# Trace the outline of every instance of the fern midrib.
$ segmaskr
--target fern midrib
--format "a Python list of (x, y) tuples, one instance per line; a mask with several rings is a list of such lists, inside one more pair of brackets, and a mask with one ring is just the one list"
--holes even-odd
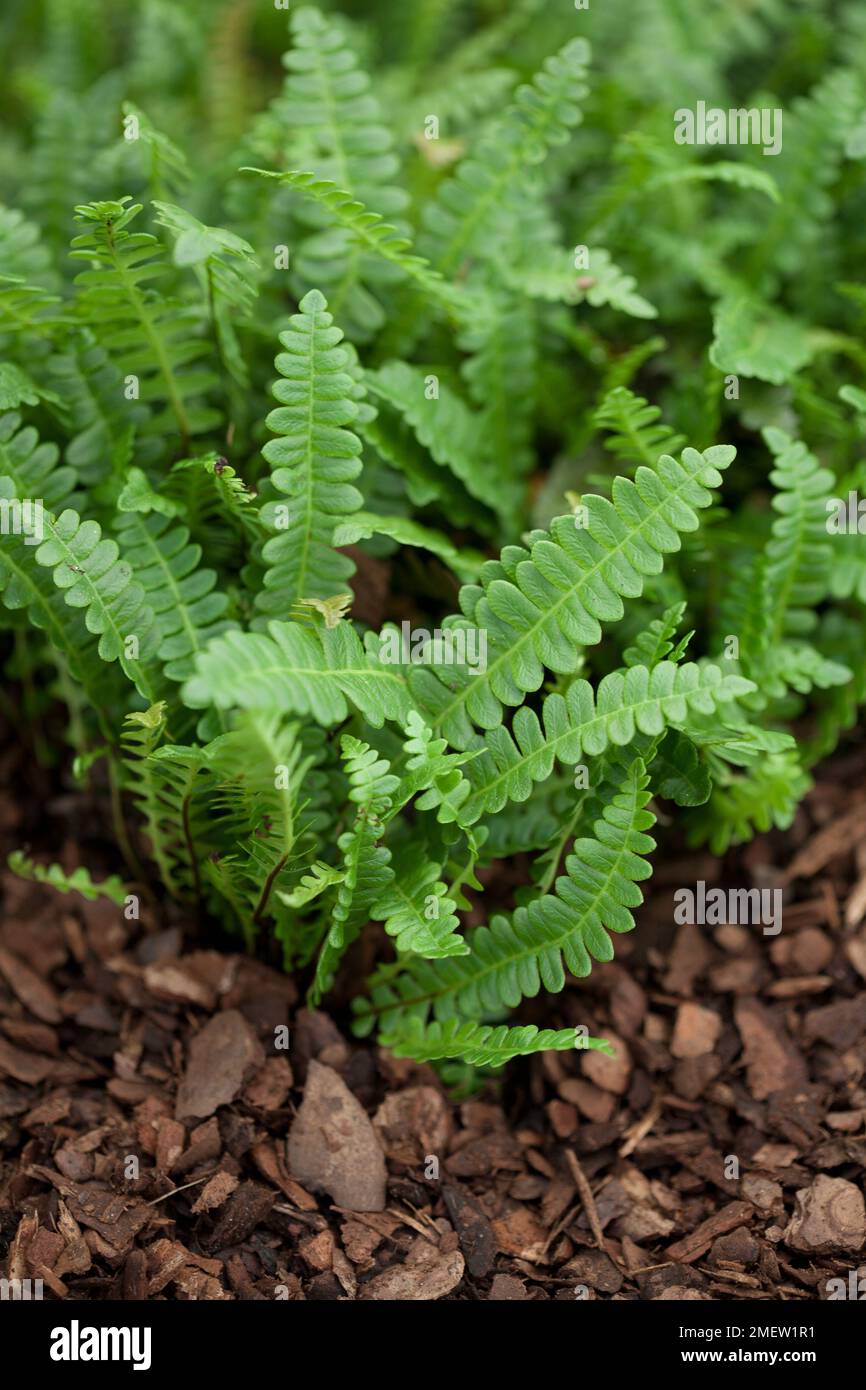
[(333, 151), (333, 156), (337, 160), (342, 182), (348, 191), (353, 192), (347, 152), (342, 137), (342, 131), (339, 119), (339, 106), (335, 99), (330, 79), (330, 74), (323, 60), (321, 49), (317, 43), (307, 50), (313, 52), (315, 65), (328, 115), (328, 124)]
[(128, 271), (119, 253), (112, 226), (106, 226), (107, 242), (115, 269), (122, 282), (127, 298), (133, 309), (156, 357), (160, 373), (165, 383), (171, 405), (180, 429), (182, 451), (186, 452), (189, 446), (190, 428), (182, 397), (178, 390), (175, 376), (161, 339), (152, 321), (145, 301), (134, 278)]
[(788, 615), (789, 602), (799, 570), (801, 558), (805, 547), (809, 527), (808, 500), (803, 501), (796, 486), (792, 491), (799, 504), (795, 547), (789, 554), (790, 562), (787, 566), (783, 584), (777, 593), (769, 637), (768, 646), (776, 647), (782, 639)]
[(313, 440), (316, 376), (316, 331), (318, 324), (318, 310), (311, 310), (311, 317), (313, 321), (310, 332), (310, 355), (309, 388), (307, 403), (306, 446), (304, 461), (305, 479), (305, 503), (303, 517), (303, 539), (296, 580), (296, 598), (308, 597), (306, 590), (306, 582), (309, 565), (314, 514), (313, 503), (315, 455)]
[[(198, 632), (189, 618), (187, 607), (179, 585), (166, 561), (164, 556), (148, 527), (139, 521), (136, 529), (139, 542), (143, 541), (164, 576), (165, 586), (172, 594), (174, 601), (174, 610), (180, 619), (181, 627), (187, 634), (193, 653), (199, 653), (204, 649), (200, 641)], [(174, 633), (166, 635), (162, 640), (177, 634), (177, 628)], [(155, 614), (156, 620), (159, 625), (159, 615)]]
[(405, 688), (405, 677), (386, 671), (380, 667), (353, 668), (348, 667), (308, 668), (285, 664), (279, 666), (271, 665), (257, 665), (254, 672), (255, 676), (301, 676), (328, 681), (334, 678), (359, 677), (386, 680)]

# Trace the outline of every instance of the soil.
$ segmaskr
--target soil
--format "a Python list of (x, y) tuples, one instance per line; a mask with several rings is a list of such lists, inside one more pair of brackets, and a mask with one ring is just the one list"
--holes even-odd
[[(814, 1300), (836, 1297), (866, 1270), (863, 1178), (866, 1149), (866, 747), (854, 744), (823, 767), (790, 832), (764, 836), (720, 860), (664, 834), (636, 932), (617, 941), (616, 960), (554, 997), (530, 1001), (519, 1017), (548, 1027), (582, 1023), (616, 1042), (617, 1058), (576, 1051), (523, 1060), (464, 1099), (450, 1097), (436, 1073), (351, 1038), (345, 1005), (359, 962), (350, 961), (330, 1013), (306, 1011), (296, 985), (273, 968), (144, 905), (138, 922), (110, 903), (59, 895), (4, 873), (0, 957), (0, 1275), (43, 1280), (45, 1298), (101, 1299)], [(62, 791), (17, 741), (0, 757), (0, 830), (4, 851), (30, 841), (37, 856), (87, 864), (96, 876), (118, 868), (105, 841), (104, 805), (91, 794)], [(676, 926), (674, 891), (698, 883), (785, 890), (783, 931), (770, 937), (758, 925)]]

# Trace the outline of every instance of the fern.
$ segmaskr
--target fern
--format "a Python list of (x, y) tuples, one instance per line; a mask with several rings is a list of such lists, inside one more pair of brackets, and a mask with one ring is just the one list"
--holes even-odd
[(227, 616), (228, 600), (226, 594), (214, 590), (218, 575), (214, 570), (200, 566), (201, 548), (189, 542), (189, 532), (186, 527), (172, 524), (169, 518), (161, 514), (130, 511), (118, 517), (117, 532), (126, 562), (132, 567), (154, 617), (159, 643), (156, 656), (169, 680), (183, 681), (192, 673), (196, 656), (204, 651), (209, 640), (237, 626)]
[(167, 270), (158, 241), (148, 233), (128, 230), (142, 209), (128, 199), (79, 205), (76, 210), (77, 223), (86, 229), (73, 239), (71, 255), (92, 265), (76, 277), (78, 315), (93, 328), (105, 349), (121, 358), (125, 376), (140, 380), (138, 398), (158, 408), (148, 426), (161, 434), (176, 429), (184, 453), (192, 436), (212, 429), (219, 417), (195, 399), (214, 384), (212, 373), (186, 370), (207, 351), (207, 344), (195, 336), (199, 313), (159, 294), (149, 282), (165, 276)]
[(62, 893), (77, 892), (88, 901), (95, 901), (101, 897), (105, 897), (122, 908), (127, 902), (126, 890), (122, 880), (115, 874), (95, 883), (87, 869), (81, 865), (70, 874), (66, 873), (60, 865), (54, 864), (46, 866), (35, 862), (20, 851), (12, 851), (8, 856), (8, 867), (19, 877), (49, 886)]
[(610, 433), (611, 437), (605, 440), (605, 447), (614, 453), (619, 460), (652, 466), (662, 453), (674, 454), (684, 446), (685, 439), (660, 422), (661, 411), (623, 386), (617, 386), (609, 392), (595, 412), (594, 421), (597, 427)]
[(440, 880), (441, 866), (418, 857), (418, 846), (408, 844), (401, 857), (392, 862), (393, 881), (370, 909), (372, 918), (383, 921), (387, 933), (394, 938), (397, 950), (402, 954), (412, 953), (431, 960), (468, 954), (469, 948), (457, 931), (458, 919), (455, 913), (455, 902), (447, 896), (446, 885)]
[(343, 621), (336, 629), (318, 628), (311, 632), (297, 623), (270, 623), (268, 634), (228, 632), (214, 640), (196, 660), (196, 671), (184, 688), (184, 700), (194, 708), (206, 708), (210, 703), (221, 709), (259, 709), (271, 706), (300, 714), (309, 714), (321, 725), (338, 724), (347, 717), (349, 700), (372, 724), (381, 726), (385, 718), (400, 719), (408, 715), (409, 699), (402, 670), (380, 663), (375, 655), (365, 650), (353, 628)]
[(718, 666), (658, 662), (651, 670), (644, 666), (631, 666), (625, 673), (613, 672), (601, 681), (596, 693), (584, 679), (571, 683), (565, 696), (553, 692), (544, 701), (541, 720), (525, 706), (515, 713), (511, 733), (500, 727), (489, 732), (482, 755), (469, 766), (467, 774), (473, 787), (462, 813), (468, 821), (498, 811), (506, 800), (526, 800), (533, 781), (547, 779), (556, 760), (572, 767), (584, 756), (598, 756), (611, 744), (629, 745), (637, 732), (658, 736), (666, 726), (686, 725), (691, 710), (711, 715), (719, 705), (753, 691), (752, 683), (736, 676), (723, 676)]
[(380, 1019), (386, 1036), (401, 1027), (403, 1018), (426, 1019), (431, 1009), (440, 1021), (460, 1014), (473, 1017), (515, 1006), (524, 998), (535, 997), (541, 988), (558, 992), (565, 984), (565, 968), (578, 977), (590, 974), (591, 959), (611, 960), (613, 952), (608, 932), (626, 932), (634, 926), (632, 911), (642, 900), (637, 884), (652, 872), (645, 858), (655, 843), (646, 833), (655, 819), (645, 808), (649, 800), (645, 768), (637, 759), (623, 778), (621, 787), (595, 825), (592, 838), (577, 839), (552, 893), (536, 898), (528, 907), (519, 907), (511, 918), (495, 916), (489, 927), (477, 928), (469, 937), (470, 954), (435, 966), (408, 963), (401, 974), (373, 989), (371, 1006), (358, 1005), (361, 1018), (371, 1009)]
[(697, 509), (709, 506), (723, 470), (733, 460), (734, 449), (720, 445), (702, 453), (686, 448), (679, 464), (670, 456), (662, 456), (654, 469), (638, 468), (634, 482), (616, 478), (611, 501), (591, 495), (585, 499), (587, 526), (579, 530), (570, 517), (560, 517), (526, 549), (515, 547), (483, 570), (480, 585), (463, 590), (460, 603), (467, 620), (487, 631), (488, 659), (484, 674), (462, 675), (454, 694), (431, 672), (410, 673), (410, 690), (453, 744), (462, 748), (472, 736), (471, 720), (486, 728), (496, 728), (502, 720), (502, 706), (520, 704), (524, 694), (541, 686), (544, 668), (564, 673), (575, 670), (579, 648), (600, 641), (602, 621), (616, 621), (623, 613), (621, 595), (639, 596), (646, 576), (660, 572), (664, 555), (680, 548), (679, 533), (694, 530), (698, 524)]
[(332, 984), (339, 961), (370, 915), (373, 906), (395, 877), (389, 866), (390, 852), (378, 843), (384, 830), (382, 817), (390, 809), (392, 793), (400, 783), (391, 772), (387, 760), (378, 758), (374, 749), (347, 734), (341, 741), (350, 787), (349, 798), (358, 808), (354, 826), (340, 837), (338, 845), (342, 855), (342, 875), (330, 915), (331, 924), (320, 953), (309, 998), (314, 1006)]
[(539, 165), (549, 150), (565, 142), (583, 116), (577, 103), (586, 95), (585, 74), (590, 52), (586, 41), (576, 37), (546, 63), (531, 85), (521, 87), (503, 116), (483, 138), (472, 155), (461, 162), (453, 178), (446, 182), (425, 214), (426, 238), (421, 251), (431, 246), (434, 266), (445, 274), (453, 274), (468, 255), (488, 256), (506, 219), (510, 199), (521, 195), (525, 165)]
[(577, 1035), (575, 1029), (553, 1030), (539, 1030), (533, 1025), (513, 1028), (484, 1026), (473, 1022), (461, 1023), (454, 1018), (441, 1023), (432, 1023), (425, 1031), (417, 1020), (410, 1020), (405, 1032), (383, 1035), (382, 1043), (398, 1057), (409, 1057), (419, 1062), (458, 1057), (475, 1066), (500, 1067), (515, 1057), (545, 1051), (565, 1051), (579, 1047), (589, 1050), (600, 1050), (612, 1055), (613, 1049), (604, 1040)]
[(292, 330), (279, 336), (285, 351), (275, 360), (282, 379), (272, 388), (280, 406), (268, 415), (267, 424), (280, 436), (264, 445), (264, 456), (274, 467), (271, 480), (278, 492), (291, 500), (285, 503), (269, 503), (263, 510), (264, 524), (279, 525), (280, 534), (269, 539), (262, 552), (267, 568), (257, 605), (263, 613), (285, 612), (297, 598), (326, 597), (336, 592), (353, 572), (352, 562), (331, 548), (337, 519), (360, 508), (363, 499), (353, 483), (360, 473), (361, 441), (348, 427), (357, 415), (347, 351), (339, 346), (343, 335), (327, 311), (327, 303), (319, 291), (311, 291), (300, 303), (301, 312), (291, 318)]
[(56, 519), (46, 515), (44, 522), (45, 539), (35, 552), (36, 563), (52, 572), (53, 581), (69, 607), (83, 610), (87, 629), (98, 636), (98, 654), (104, 662), (118, 661), (127, 676), (147, 700), (154, 693), (148, 661), (154, 654), (157, 639), (153, 612), (147, 603), (143, 589), (132, 577), (129, 565), (120, 558), (119, 548), (113, 540), (104, 537), (96, 520), (83, 521), (73, 509), (65, 509)]
[(160, 701), (145, 711), (136, 711), (126, 716), (122, 738), (125, 763), (136, 806), (142, 815), (152, 854), (165, 888), (183, 898), (200, 895), (200, 877), (194, 827), (193, 802), (198, 777), (205, 763), (201, 750), (160, 745), (165, 733), (166, 705)]
[[(713, 855), (792, 821), (820, 760), (855, 733), (863, 702), (866, 575), (858, 535), (828, 523), (828, 501), (866, 492), (866, 295), (862, 283), (865, 23), (854, 0), (690, 6), (671, 0), (587, 7), (418, 0), (308, 8), (139, 0), (129, 13), (102, 0), (36, 0), (0, 21), (16, 79), (0, 95), (9, 136), (0, 141), (0, 597), (5, 716), (54, 783), (70, 774), (159, 918), (237, 933), (246, 949), (301, 973), (311, 1004), (350, 997), (358, 1030), (466, 1085), (471, 1070), (551, 1049), (603, 1046), (576, 1027), (537, 1030), (508, 1011), (613, 957), (613, 936), (635, 924), (652, 849), (653, 809)], [(784, 143), (770, 160), (763, 127), (734, 151), (680, 146), (672, 93), (701, 93), (724, 112), (784, 112)], [(32, 875), (94, 894), (107, 887), (25, 859)], [(376, 957), (369, 986), (354, 966)]]

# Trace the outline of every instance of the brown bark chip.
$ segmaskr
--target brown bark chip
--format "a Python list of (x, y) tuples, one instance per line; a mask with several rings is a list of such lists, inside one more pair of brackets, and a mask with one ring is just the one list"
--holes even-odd
[(206, 1183), (192, 1207), (193, 1212), (197, 1213), (211, 1210), (222, 1206), (228, 1198), (238, 1187), (238, 1179), (227, 1172), (219, 1172)]
[(0, 972), (5, 978), (11, 989), (28, 1010), (44, 1023), (56, 1024), (61, 1021), (62, 1015), (54, 989), (39, 975), (12, 952), (0, 945)]
[(853, 1183), (841, 1178), (831, 1178), (819, 1173), (810, 1188), (800, 1189), (796, 1194), (796, 1209), (784, 1234), (785, 1243), (793, 1249), (818, 1254), (860, 1250), (866, 1240), (866, 1210), (862, 1193)]
[(581, 1066), (584, 1076), (603, 1090), (618, 1095), (623, 1095), (627, 1091), (632, 1069), (631, 1056), (626, 1042), (608, 1029), (604, 1035), (613, 1046), (615, 1055), (611, 1057), (601, 1051), (587, 1050), (581, 1053)]
[(687, 1264), (703, 1255), (711, 1246), (718, 1236), (726, 1234), (743, 1225), (753, 1214), (753, 1207), (747, 1202), (735, 1201), (721, 1208), (689, 1234), (668, 1247), (665, 1253), (666, 1260)]
[(721, 1019), (715, 1011), (688, 1001), (678, 1008), (671, 1046), (671, 1053), (679, 1059), (696, 1058), (712, 1052), (721, 1031)]
[(442, 1192), (448, 1214), (457, 1233), (469, 1273), (475, 1277), (483, 1277), (488, 1274), (494, 1263), (497, 1252), (497, 1241), (490, 1223), (478, 1205), (458, 1188), (444, 1185)]
[(302, 1104), (290, 1132), (288, 1142), (288, 1161), (292, 1175), (310, 1189), (327, 1192), (339, 1207), (352, 1211), (384, 1211), (386, 1175), (384, 1156), (372, 1124), (363, 1108), (334, 1070), (311, 1059)]
[(274, 1191), (251, 1181), (245, 1181), (230, 1196), (210, 1237), (205, 1244), (208, 1249), (216, 1251), (242, 1242), (271, 1213), (276, 1197)]
[(204, 1119), (210, 1116), (221, 1106), (230, 1103), (239, 1093), (247, 1076), (261, 1066), (264, 1060), (263, 1050), (252, 1028), (237, 1010), (227, 1010), (213, 1016), (190, 1043), (187, 1069), (179, 1087), (175, 1112), (176, 1119), (196, 1118)]
[(391, 1093), (385, 1099), (374, 1116), (373, 1125), (387, 1155), (392, 1160), (408, 1165), (421, 1165), (427, 1156), (444, 1157), (452, 1131), (450, 1112), (442, 1094), (432, 1086), (415, 1086)]
[(734, 1017), (742, 1039), (750, 1090), (757, 1100), (764, 1100), (775, 1091), (805, 1085), (809, 1079), (802, 1055), (771, 1012), (754, 997), (739, 998), (734, 1007)]
[(418, 1237), (414, 1242), (404, 1263), (397, 1265), (374, 1277), (361, 1290), (361, 1298), (366, 1300), (429, 1301), (444, 1297), (456, 1287), (464, 1274), (464, 1258), (458, 1250), (443, 1252), (423, 1237)]

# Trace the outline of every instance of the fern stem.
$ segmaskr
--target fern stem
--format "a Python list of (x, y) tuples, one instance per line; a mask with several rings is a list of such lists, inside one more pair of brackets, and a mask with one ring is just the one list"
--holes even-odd
[(124, 859), (134, 879), (143, 885), (148, 884), (144, 870), (132, 845), (127, 829), (122, 801), (116, 756), (110, 753), (107, 760), (108, 770), (110, 802), (113, 827), (117, 841)]
[(290, 856), (288, 849), (274, 865), (263, 887), (259, 900), (252, 917), (252, 924), (260, 925), (275, 882)]
[(191, 794), (183, 797), (182, 808), (182, 822), (184, 837), (193, 877), (194, 889), (197, 907), (200, 912), (202, 897), (202, 887), (198, 860), (195, 849), (190, 820), (190, 812)]

